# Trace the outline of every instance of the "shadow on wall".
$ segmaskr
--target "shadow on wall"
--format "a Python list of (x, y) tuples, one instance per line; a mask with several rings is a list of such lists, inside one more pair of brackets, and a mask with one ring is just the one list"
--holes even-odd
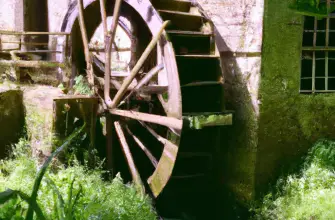
[[(239, 66), (237, 59), (232, 51), (220, 51), (221, 62), (224, 79), (225, 103), (226, 110), (234, 110), (234, 118), (233, 125), (228, 127), (223, 127), (221, 133), (221, 143), (218, 161), (220, 183), (222, 191), (217, 203), (219, 212), (224, 215), (225, 219), (246, 219), (248, 214), (247, 204), (254, 198), (255, 180), (255, 171), (257, 143), (257, 117), (252, 104), (250, 93), (247, 86), (248, 80)], [(215, 28), (217, 44), (222, 48), (229, 48), (216, 28)], [(247, 57), (241, 57), (241, 59), (247, 59)]]

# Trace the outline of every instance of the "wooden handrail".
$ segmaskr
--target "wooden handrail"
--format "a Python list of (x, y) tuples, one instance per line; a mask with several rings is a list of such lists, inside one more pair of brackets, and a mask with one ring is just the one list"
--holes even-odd
[(0, 30), (0, 35), (70, 35), (70, 33), (62, 32), (24, 32), (12, 31), (8, 31)]

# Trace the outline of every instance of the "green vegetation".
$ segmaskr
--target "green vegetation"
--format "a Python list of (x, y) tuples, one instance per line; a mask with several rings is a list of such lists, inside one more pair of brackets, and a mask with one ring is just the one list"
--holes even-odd
[[(47, 219), (144, 219), (142, 220), (156, 219), (156, 215), (150, 204), (148, 197), (139, 194), (132, 185), (124, 185), (119, 174), (113, 181), (103, 181), (101, 177), (104, 172), (98, 168), (90, 170), (85, 166), (80, 165), (74, 160), (73, 165), (66, 168), (62, 165), (56, 165), (51, 156), (43, 166), (39, 169), (37, 159), (32, 158), (29, 145), (27, 141), (21, 140), (15, 147), (11, 158), (0, 163), (0, 191), (4, 191), (0, 196), (0, 207), (0, 219), (21, 219), (28, 213), (29, 203), (35, 212)], [(52, 163), (51, 169), (47, 169), (47, 163)], [(29, 199), (30, 194), (33, 198), (37, 197), (37, 203), (33, 199)], [(58, 149), (54, 155), (58, 153), (63, 149)], [(66, 141), (72, 140), (75, 134)], [(40, 213), (37, 211), (40, 206)], [(34, 188), (33, 194), (30, 192)]]
[(265, 219), (269, 220), (274, 219), (278, 220), (283, 219), (297, 219), (335, 219), (335, 142), (333, 141), (322, 140), (318, 142), (309, 151), (298, 173), (286, 176), (279, 179), (272, 192), (265, 196), (261, 202), (259, 207), (253, 210), (256, 212), (255, 219)]
[(335, 10), (335, 7), (333, 3), (331, 3), (330, 8), (327, 8), (327, 3), (326, 1), (314, 0), (295, 0), (293, 4), (290, 5), (290, 8), (296, 11), (297, 13), (308, 16), (316, 16), (320, 18), (325, 17), (330, 13)]
[(78, 75), (80, 76), (75, 77), (75, 85), (73, 86), (74, 92), (75, 94), (88, 95), (93, 95), (94, 93), (94, 92), (90, 87), (86, 79), (86, 78), (83, 77), (83, 75)]

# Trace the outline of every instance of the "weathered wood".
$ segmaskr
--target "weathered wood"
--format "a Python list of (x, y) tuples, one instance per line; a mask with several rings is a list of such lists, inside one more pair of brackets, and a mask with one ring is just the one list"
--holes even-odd
[(84, 49), (85, 58), (86, 64), (87, 75), (88, 81), (91, 86), (94, 86), (94, 76), (93, 71), (92, 60), (90, 56), (89, 48), (89, 44), (87, 34), (84, 17), (84, 11), (83, 4), (82, 0), (78, 0), (79, 21), (79, 24), (81, 32)]
[(100, 5), (100, 10), (102, 21), (104, 33), (104, 37), (106, 37), (108, 34), (107, 19), (105, 5), (106, 1), (105, 0), (101, 0), (99, 1)]
[(113, 120), (112, 116), (110, 114), (106, 114), (106, 148), (107, 156), (106, 154), (107, 165), (107, 169), (111, 172), (111, 176), (113, 176), (115, 175), (114, 168), (114, 151), (112, 141), (113, 143), (113, 128), (114, 130)]
[(145, 75), (138, 83), (135, 87), (123, 100), (118, 106), (122, 105), (125, 101), (129, 99), (133, 93), (137, 91), (151, 80), (153, 76), (155, 76), (158, 72), (164, 68), (164, 65), (162, 64), (160, 64), (158, 65), (152, 69), (146, 74)]
[(36, 50), (26, 51), (14, 50), (11, 50), (7, 51), (0, 51), (0, 53), (8, 53), (13, 52), (17, 54), (27, 54), (42, 53), (62, 53), (62, 51), (52, 50)]
[(149, 149), (145, 147), (145, 145), (141, 142), (139, 138), (132, 133), (130, 129), (126, 126), (126, 129), (127, 131), (133, 138), (138, 145), (143, 151), (149, 159), (155, 168), (157, 167), (158, 162), (154, 156), (152, 154)]
[[(131, 51), (131, 48), (112, 48), (112, 52), (126, 52)], [(93, 52), (105, 52), (105, 48), (98, 48), (90, 47), (90, 51)]]
[(2, 43), (17, 44), (22, 45), (26, 45), (41, 46), (48, 46), (48, 43), (39, 43), (29, 42), (13, 41), (2, 41)]
[(62, 32), (26, 32), (10, 31), (0, 30), (0, 34), (3, 35), (70, 35), (70, 33)]
[(157, 140), (163, 144), (165, 144), (169, 142), (170, 142), (170, 144), (173, 145), (175, 144), (172, 143), (170, 141), (156, 133), (154, 130), (147, 125), (141, 121), (138, 122), (150, 132), (148, 133), (151, 133)]
[(36, 68), (49, 68), (60, 67), (64, 68), (65, 66), (65, 64), (63, 63), (47, 61), (33, 61), (15, 60), (0, 60), (0, 67), (1, 65), (6, 66), (15, 66), (19, 67)]
[(118, 135), (122, 149), (127, 160), (128, 165), (134, 182), (141, 191), (143, 194), (144, 190), (144, 187), (141, 179), (135, 164), (130, 150), (128, 145), (124, 134), (121, 126), (119, 122), (118, 121), (114, 122), (114, 123), (117, 135)]
[[(166, 92), (167, 92), (168, 88), (167, 86), (149, 85), (151, 86), (145, 86), (136, 91), (137, 92), (147, 94), (149, 95), (154, 94), (162, 94)], [(94, 76), (95, 78), (96, 85), (101, 89), (103, 89), (105, 83), (103, 78), (102, 77)], [(112, 89), (114, 89), (119, 90), (121, 87), (121, 83), (120, 85), (119, 81), (111, 79), (111, 83), (110, 85)], [(135, 87), (136, 86), (129, 86), (127, 89), (127, 91), (134, 91)], [(122, 104), (121, 102), (119, 106)]]
[(161, 125), (178, 130), (181, 130), (183, 125), (183, 121), (182, 120), (170, 117), (163, 116), (150, 114), (126, 110), (114, 109), (110, 109), (109, 112), (114, 115), (117, 115), (126, 117), (142, 121)]
[[(53, 124), (52, 128), (54, 144), (56, 145), (58, 142), (62, 142), (67, 136), (69, 134), (74, 131), (76, 127), (80, 126), (85, 123), (86, 124), (85, 131), (88, 137), (88, 141), (84, 143), (84, 148), (85, 146), (89, 153), (89, 164), (93, 166), (94, 162), (92, 155), (93, 150), (95, 141), (95, 132), (97, 116), (98, 105), (99, 105), (97, 97), (92, 97), (80, 95), (72, 95), (70, 96), (65, 96), (55, 97), (53, 100)], [(78, 158), (79, 160), (83, 160), (85, 158)], [(79, 155), (83, 152), (78, 152)]]
[(161, 27), (159, 32), (154, 36), (142, 55), (132, 70), (130, 76), (127, 77), (124, 81), (121, 88), (120, 89), (115, 96), (112, 102), (108, 107), (112, 109), (118, 106), (120, 102), (122, 97), (126, 91), (127, 88), (133, 80), (140, 69), (149, 55), (156, 45), (162, 34), (165, 28), (169, 23), (169, 21), (165, 21)]
[[(112, 24), (111, 25), (111, 30), (110, 34), (107, 34), (107, 22), (105, 14), (102, 14), (102, 22), (104, 23), (105, 41), (105, 81), (104, 94), (105, 102), (107, 106), (111, 106), (112, 100), (111, 102), (110, 93), (110, 86), (111, 58), (112, 44), (114, 41), (115, 35), (116, 33), (117, 23), (119, 19), (119, 16), (122, 0), (116, 0), (114, 7)], [(100, 4), (102, 8), (100, 9), (103, 10), (104, 8), (104, 4)]]

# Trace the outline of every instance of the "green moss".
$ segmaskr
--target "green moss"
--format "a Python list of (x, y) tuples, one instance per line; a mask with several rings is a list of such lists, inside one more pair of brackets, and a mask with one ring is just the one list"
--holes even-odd
[[(281, 168), (285, 169), (308, 150), (309, 146), (319, 138), (327, 137), (331, 138), (335, 138), (335, 127), (333, 122), (335, 119), (335, 96), (331, 94), (303, 95), (299, 93), (300, 73), (300, 63), (302, 36), (303, 17), (295, 13), (289, 9), (290, 0), (266, 0), (265, 5), (264, 28), (262, 63), (262, 75), (260, 91), (261, 105), (260, 110), (259, 133), (259, 143), (257, 155), (257, 166), (256, 170), (257, 186), (261, 189), (265, 187), (270, 179), (274, 179), (278, 175)], [(293, 22), (302, 24), (300, 25), (288, 25)]]
[(258, 128), (257, 117), (251, 102), (251, 98), (247, 86), (246, 80), (242, 77), (242, 73), (239, 69), (235, 59), (223, 59), (225, 66), (229, 67), (228, 71), (234, 71), (234, 77), (226, 76), (225, 91), (227, 96), (226, 100), (226, 109), (233, 110), (234, 112), (234, 116), (233, 125), (226, 128), (222, 128), (222, 145), (223, 152), (219, 159), (223, 162), (223, 174), (226, 178), (225, 183), (228, 188), (228, 190), (234, 194), (234, 200), (236, 200), (245, 207), (254, 197), (254, 192), (255, 184), (254, 180), (255, 174), (255, 167), (257, 147), (257, 134)]

